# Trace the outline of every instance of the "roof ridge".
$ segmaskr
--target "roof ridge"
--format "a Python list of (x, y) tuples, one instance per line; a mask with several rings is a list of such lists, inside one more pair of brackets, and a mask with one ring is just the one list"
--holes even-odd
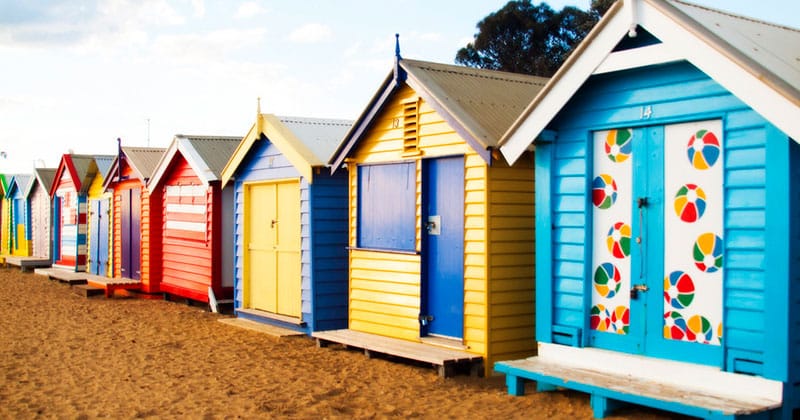
[(405, 62), (418, 63), (417, 67), (430, 71), (436, 71), (474, 77), (488, 80), (492, 80), (533, 85), (544, 85), (548, 82), (549, 78), (542, 76), (532, 75), (521, 73), (516, 73), (500, 70), (488, 69), (447, 64), (430, 62), (425, 61), (404, 59)]
[(308, 117), (286, 116), (277, 116), (280, 121), (285, 122), (297, 122), (304, 123), (312, 125), (326, 125), (343, 126), (347, 126), (352, 125), (353, 121), (345, 119), (322, 118)]
[(789, 30), (796, 32), (800, 32), (800, 28), (794, 28), (792, 27), (754, 18), (749, 16), (739, 15), (731, 12), (689, 2), (682, 0), (670, 0), (675, 3), (679, 3), (686, 6), (693, 7), (727, 16), (729, 17), (756, 23), (771, 27)]

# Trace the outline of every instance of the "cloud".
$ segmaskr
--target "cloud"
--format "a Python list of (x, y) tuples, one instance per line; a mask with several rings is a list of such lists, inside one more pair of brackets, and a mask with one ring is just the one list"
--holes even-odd
[(200, 33), (160, 35), (152, 42), (152, 50), (156, 56), (173, 60), (183, 60), (193, 62), (217, 61), (222, 60), (231, 53), (238, 50), (256, 47), (261, 44), (266, 34), (266, 29), (262, 28), (253, 29), (226, 29)]
[[(155, 26), (173, 26), (185, 24), (186, 19), (168, 0), (91, 0), (83, 2), (77, 7), (74, 2), (67, 0), (56, 0), (47, 2), (1, 2), (0, 7), (0, 45), (43, 46), (79, 46), (86, 42), (97, 44), (99, 39), (109, 43), (128, 38), (128, 32), (140, 32), (144, 29)], [(198, 4), (203, 5), (194, 0), (196, 14)]]
[(266, 13), (266, 9), (256, 2), (252, 1), (248, 1), (241, 4), (235, 13), (234, 17), (238, 19), (246, 19), (254, 17)]
[(316, 23), (310, 23), (299, 27), (289, 34), (289, 40), (296, 43), (318, 43), (329, 40), (332, 37), (333, 33), (329, 26)]

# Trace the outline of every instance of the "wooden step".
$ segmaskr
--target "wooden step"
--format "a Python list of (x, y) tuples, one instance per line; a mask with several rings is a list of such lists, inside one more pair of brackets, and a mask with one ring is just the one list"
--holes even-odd
[(317, 339), (318, 346), (325, 347), (330, 343), (339, 343), (349, 347), (362, 348), (366, 356), (371, 357), (374, 353), (395, 356), (411, 360), (429, 363), (437, 368), (439, 376), (446, 378), (454, 375), (458, 369), (466, 367), (472, 375), (480, 376), (483, 372), (483, 356), (462, 350), (429, 344), (419, 341), (409, 341), (346, 329), (338, 330), (313, 332), (311, 336)]
[(104, 295), (105, 293), (105, 289), (96, 287), (86, 284), (80, 284), (73, 287), (70, 289), (77, 295), (89, 298), (90, 297)]

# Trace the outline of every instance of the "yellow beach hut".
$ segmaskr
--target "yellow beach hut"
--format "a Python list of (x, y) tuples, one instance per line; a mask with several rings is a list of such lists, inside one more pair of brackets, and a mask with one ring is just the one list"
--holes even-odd
[(331, 159), (332, 170), (349, 170), (349, 298), (348, 329), (312, 333), (321, 343), (336, 342), (369, 350), (428, 362), (439, 367), (440, 376), (448, 376), (457, 365), (469, 362), (475, 373), (486, 374), (495, 361), (534, 353), (534, 220), (530, 217), (534, 204), (532, 153), (510, 166), (497, 156), (496, 143), (548, 79), (537, 77), (405, 59), (397, 51), (395, 65)]
[(104, 182), (115, 156), (96, 156), (95, 161), (98, 170), (92, 179), (88, 189), (88, 211), (87, 244), (88, 253), (87, 264), (87, 272), (106, 277), (113, 277), (113, 265), (109, 259), (111, 246), (111, 213), (110, 208), (113, 192), (104, 190)]

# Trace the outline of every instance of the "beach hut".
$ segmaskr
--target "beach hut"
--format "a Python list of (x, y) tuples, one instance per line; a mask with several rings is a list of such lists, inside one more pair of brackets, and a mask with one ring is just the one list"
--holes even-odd
[(33, 256), (50, 262), (52, 244), (51, 237), (52, 226), (51, 217), (52, 210), (50, 198), (50, 194), (56, 170), (55, 168), (34, 168), (34, 181), (28, 193), (28, 200), (30, 204), (32, 252)]
[(9, 181), (13, 178), (13, 174), (0, 174), (0, 257), (11, 255), (11, 247), (12, 245), (10, 237), (11, 227), (11, 205), (10, 198), (8, 194), (9, 188)]
[(800, 274), (797, 263), (800, 247), (800, 204), (797, 181), (800, 159), (800, 31), (679, 1), (625, 0), (614, 4), (502, 140), (502, 152), (512, 163), (533, 145), (536, 156), (536, 211), (537, 231), (536, 280), (536, 337), (540, 345), (537, 357), (498, 363), (495, 370), (505, 373), (510, 394), (521, 395), (525, 380), (535, 380), (540, 391), (563, 387), (590, 393), (595, 417), (602, 417), (622, 402), (645, 405), (695, 416), (721, 418), (797, 418), (800, 401)]
[(162, 206), (161, 197), (150, 193), (147, 183), (166, 149), (162, 148), (136, 147), (121, 147), (119, 154), (114, 161), (104, 182), (104, 188), (113, 195), (112, 217), (113, 221), (113, 277), (116, 277), (140, 281), (139, 290), (145, 293), (159, 293), (159, 289), (161, 254), (160, 256), (161, 226), (157, 223), (151, 223), (152, 219), (160, 220), (160, 216), (153, 217), (154, 213), (160, 215)]
[(9, 230), (10, 248), (10, 255), (23, 257), (31, 254), (30, 242), (31, 236), (30, 217), (30, 207), (27, 202), (27, 194), (28, 190), (33, 184), (34, 176), (26, 174), (17, 174), (12, 177), (8, 183), (7, 198), (10, 211), (10, 226)]
[(97, 171), (90, 183), (87, 192), (88, 207), (87, 242), (88, 255), (87, 260), (87, 272), (104, 277), (113, 277), (112, 266), (110, 259), (111, 235), (111, 214), (110, 207), (112, 193), (105, 191), (103, 185), (114, 158), (110, 156), (95, 156)]
[[(317, 338), (344, 343), (386, 343), (380, 351), (436, 364), (446, 376), (453, 360), (490, 362), (532, 354), (535, 349), (533, 303), (534, 222), (529, 216), (533, 211), (533, 157), (529, 154), (511, 167), (498, 158), (496, 143), (548, 79), (531, 76), (404, 59), (397, 54), (394, 67), (347, 135), (331, 160), (333, 170), (349, 169), (349, 297), (348, 330), (314, 334)], [(444, 348), (456, 351), (439, 359), (432, 356)]]
[(101, 162), (114, 156), (102, 156), (75, 154), (64, 154), (56, 171), (50, 198), (53, 206), (53, 265), (59, 268), (77, 272), (87, 271), (87, 206), (88, 190), (98, 172), (98, 166), (94, 158), (99, 157)]
[(222, 172), (222, 186), (234, 186), (234, 265), (234, 308), (238, 317), (277, 324), (306, 332), (347, 327), (347, 237), (348, 179), (346, 171), (331, 172), (327, 165), (328, 160), (351, 125), (352, 121), (278, 116), (258, 113), (256, 122), (241, 142)]
[(161, 250), (162, 271), (160, 289), (167, 297), (171, 295), (202, 302), (209, 302), (210, 293), (216, 299), (231, 299), (233, 290), (233, 269), (232, 264), (233, 242), (233, 185), (221, 189), (221, 172), (240, 142), (241, 137), (197, 136), (177, 135), (161, 158), (147, 187), (154, 194), (160, 194), (162, 205), (159, 222), (162, 227)]

